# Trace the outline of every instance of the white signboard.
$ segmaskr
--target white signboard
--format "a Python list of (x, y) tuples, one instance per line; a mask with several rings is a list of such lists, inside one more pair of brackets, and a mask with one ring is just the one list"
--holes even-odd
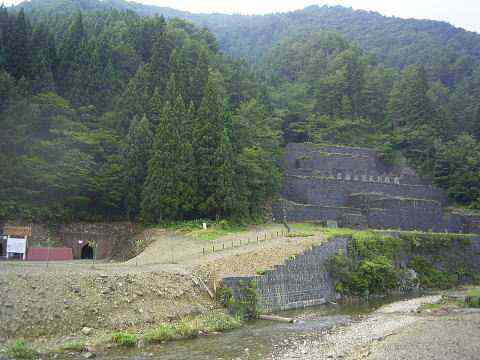
[(26, 240), (25, 238), (21, 238), (9, 237), (7, 240), (7, 253), (16, 253), (25, 254), (26, 252)]

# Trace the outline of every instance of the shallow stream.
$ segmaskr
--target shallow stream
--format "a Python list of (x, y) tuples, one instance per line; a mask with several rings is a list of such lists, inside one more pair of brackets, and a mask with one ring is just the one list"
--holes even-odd
[(124, 350), (114, 350), (105, 355), (98, 354), (96, 359), (109, 360), (125, 359), (132, 360), (156, 359), (167, 360), (195, 360), (268, 359), (274, 350), (296, 338), (301, 339), (305, 337), (337, 326), (346, 325), (363, 315), (368, 314), (385, 304), (400, 300), (399, 298), (390, 298), (373, 301), (351, 304), (328, 305), (284, 312), (278, 315), (299, 319), (299, 321), (293, 324), (265, 321), (257, 321), (248, 323), (239, 329), (221, 334), (200, 337), (194, 340), (178, 341), (156, 346), (151, 346), (140, 349)]

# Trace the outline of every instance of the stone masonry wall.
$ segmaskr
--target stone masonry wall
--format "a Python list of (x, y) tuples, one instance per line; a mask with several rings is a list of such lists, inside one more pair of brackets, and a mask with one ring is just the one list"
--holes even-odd
[(270, 312), (305, 307), (323, 304), (329, 300), (335, 299), (335, 291), (333, 282), (326, 268), (328, 259), (340, 250), (347, 252), (348, 238), (337, 238), (327, 243), (314, 248), (298, 256), (294, 259), (287, 260), (284, 265), (277, 266), (272, 270), (267, 271), (262, 276), (238, 278), (227, 278), (223, 280), (224, 286), (230, 288), (234, 298), (238, 298), (243, 283), (255, 280), (258, 299), (258, 306), (262, 312)]
[(110, 257), (113, 249), (118, 246), (122, 246), (122, 242), (133, 236), (135, 232), (135, 225), (128, 222), (120, 222), (116, 223), (74, 223), (63, 225), (58, 229), (58, 235), (62, 240), (65, 246), (72, 248), (74, 256), (74, 258), (80, 258), (82, 249), (89, 241), (95, 241), (97, 244), (97, 259), (102, 259)]
[(284, 156), (284, 181), (281, 201), (273, 207), (273, 216), (277, 222), (286, 216), (286, 221), (320, 221), (333, 220), (338, 222), (340, 226), (365, 227), (384, 229), (393, 229), (447, 232), (480, 233), (480, 217), (445, 212), (444, 207), (447, 203), (447, 198), (442, 191), (422, 182), (411, 168), (390, 166), (381, 161), (375, 150), (332, 146), (325, 146), (309, 144), (288, 144)]
[(347, 205), (351, 194), (364, 193), (377, 193), (397, 197), (425, 199), (435, 200), (446, 204), (446, 197), (441, 191), (430, 186), (418, 185), (401, 185), (378, 183), (356, 181), (336, 180), (320, 178), (316, 178), (292, 176), (286, 175), (284, 180), (283, 195), (286, 199), (299, 203), (312, 204), (328, 206), (343, 206)]
[[(227, 278), (223, 280), (224, 287), (230, 288), (234, 299), (241, 298), (241, 289), (252, 280), (256, 283), (257, 303), (261, 312), (267, 313), (324, 304), (328, 301), (336, 298), (336, 294), (333, 281), (327, 267), (329, 259), (340, 251), (348, 255), (348, 245), (352, 238), (337, 237), (324, 244), (315, 247), (311, 250), (307, 251), (293, 259), (286, 260), (285, 265), (280, 265), (260, 276)], [(453, 241), (452, 246), (447, 248), (441, 247), (425, 250), (421, 247), (409, 254), (399, 252), (396, 256), (397, 266), (408, 266), (414, 256), (421, 256), (434, 265), (437, 269), (442, 271), (458, 269), (459, 265), (480, 274), (480, 237), (471, 237), (468, 244), (459, 239)], [(392, 236), (398, 236), (398, 233), (392, 232)]]

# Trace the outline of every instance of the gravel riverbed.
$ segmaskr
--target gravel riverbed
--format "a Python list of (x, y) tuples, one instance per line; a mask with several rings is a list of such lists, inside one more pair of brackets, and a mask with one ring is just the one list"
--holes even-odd
[[(300, 339), (293, 338), (273, 353), (272, 358), (276, 360), (285, 359), (302, 359), (306, 360), (321, 359), (397, 359), (393, 353), (393, 357), (375, 357), (375, 345), (384, 342), (421, 322), (427, 321), (425, 316), (417, 314), (417, 310), (424, 304), (435, 303), (441, 301), (441, 296), (430, 296), (416, 299), (398, 302), (382, 307), (369, 316), (346, 327), (339, 327), (333, 330)], [(408, 359), (416, 359), (414, 348), (410, 348)], [(388, 349), (383, 348), (387, 354)]]

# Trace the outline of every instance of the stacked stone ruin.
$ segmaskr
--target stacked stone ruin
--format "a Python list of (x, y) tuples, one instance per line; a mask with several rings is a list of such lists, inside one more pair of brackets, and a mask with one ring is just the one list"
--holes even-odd
[(405, 167), (389, 166), (381, 160), (375, 150), (333, 146), (322, 146), (310, 144), (289, 144), (286, 149), (284, 159), (284, 183), (282, 199), (274, 205), (274, 218), (278, 221), (285, 219), (290, 222), (305, 221), (325, 222), (332, 221), (343, 227), (410, 230), (462, 233), (480, 233), (480, 218), (447, 209), (447, 198), (443, 192), (429, 184), (423, 182), (411, 168)]

